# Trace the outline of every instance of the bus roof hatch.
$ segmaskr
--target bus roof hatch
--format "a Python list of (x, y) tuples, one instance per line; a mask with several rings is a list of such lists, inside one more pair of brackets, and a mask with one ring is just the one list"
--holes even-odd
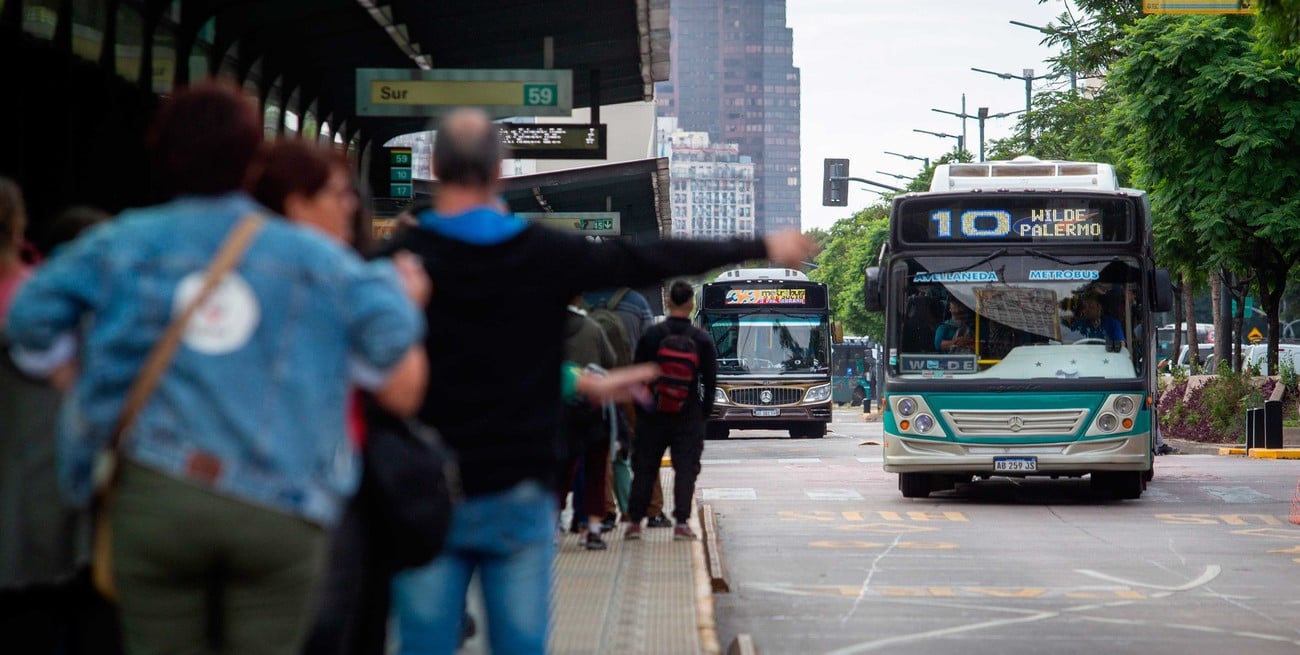
[(930, 192), (973, 190), (1024, 190), (1081, 189), (1114, 191), (1119, 188), (1113, 166), (1102, 163), (1042, 160), (1029, 156), (1022, 156), (1009, 161), (943, 164), (936, 167), (932, 180)]

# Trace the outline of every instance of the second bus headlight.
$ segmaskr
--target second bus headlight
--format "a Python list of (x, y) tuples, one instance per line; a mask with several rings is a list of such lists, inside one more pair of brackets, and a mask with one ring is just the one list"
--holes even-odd
[(729, 401), (727, 397), (726, 392), (720, 387), (715, 387), (715, 396), (714, 403), (728, 403)]
[(821, 402), (830, 398), (831, 394), (831, 384), (824, 384), (809, 388), (804, 399), (805, 402)]

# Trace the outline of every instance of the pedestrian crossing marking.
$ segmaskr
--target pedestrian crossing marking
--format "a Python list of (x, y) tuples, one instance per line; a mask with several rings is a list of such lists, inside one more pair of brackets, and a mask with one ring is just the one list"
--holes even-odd
[(804, 494), (811, 500), (863, 500), (861, 494), (852, 489), (824, 489), (818, 490), (808, 489), (804, 489)]

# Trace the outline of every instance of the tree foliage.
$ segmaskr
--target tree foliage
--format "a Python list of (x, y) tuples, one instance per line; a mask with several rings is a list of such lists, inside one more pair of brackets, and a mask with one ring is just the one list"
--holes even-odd
[(1259, 33), (1268, 46), (1280, 52), (1293, 60), (1300, 56), (1300, 0), (1257, 0), (1259, 11), (1258, 17)]
[(818, 267), (809, 275), (813, 279), (827, 284), (830, 292), (832, 310), (836, 319), (843, 325), (845, 333), (883, 339), (883, 316), (879, 313), (866, 312), (863, 294), (864, 268), (876, 264), (881, 248), (887, 237), (888, 229), (889, 205), (881, 203), (866, 208), (847, 218), (837, 221), (829, 231), (830, 238), (816, 260)]
[(1189, 269), (1223, 268), (1252, 276), (1258, 286), (1262, 308), (1269, 314), (1271, 365), (1275, 366), (1279, 302), (1289, 273), (1300, 252), (1300, 92), (1296, 68), (1266, 59), (1251, 36), (1251, 19), (1229, 17), (1152, 16), (1135, 23), (1123, 45), (1131, 53), (1116, 63), (1107, 79), (1118, 101), (1112, 114), (1112, 136), (1132, 169), (1136, 185), (1151, 192), (1157, 239)]

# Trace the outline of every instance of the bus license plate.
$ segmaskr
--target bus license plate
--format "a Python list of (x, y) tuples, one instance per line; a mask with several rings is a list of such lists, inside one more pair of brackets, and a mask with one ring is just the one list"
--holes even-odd
[(755, 408), (753, 411), (753, 416), (758, 417), (774, 417), (780, 415), (780, 409), (776, 408)]
[(1037, 468), (1037, 461), (1036, 457), (994, 457), (994, 472), (1015, 472), (1019, 473), (1032, 472), (1036, 472)]

